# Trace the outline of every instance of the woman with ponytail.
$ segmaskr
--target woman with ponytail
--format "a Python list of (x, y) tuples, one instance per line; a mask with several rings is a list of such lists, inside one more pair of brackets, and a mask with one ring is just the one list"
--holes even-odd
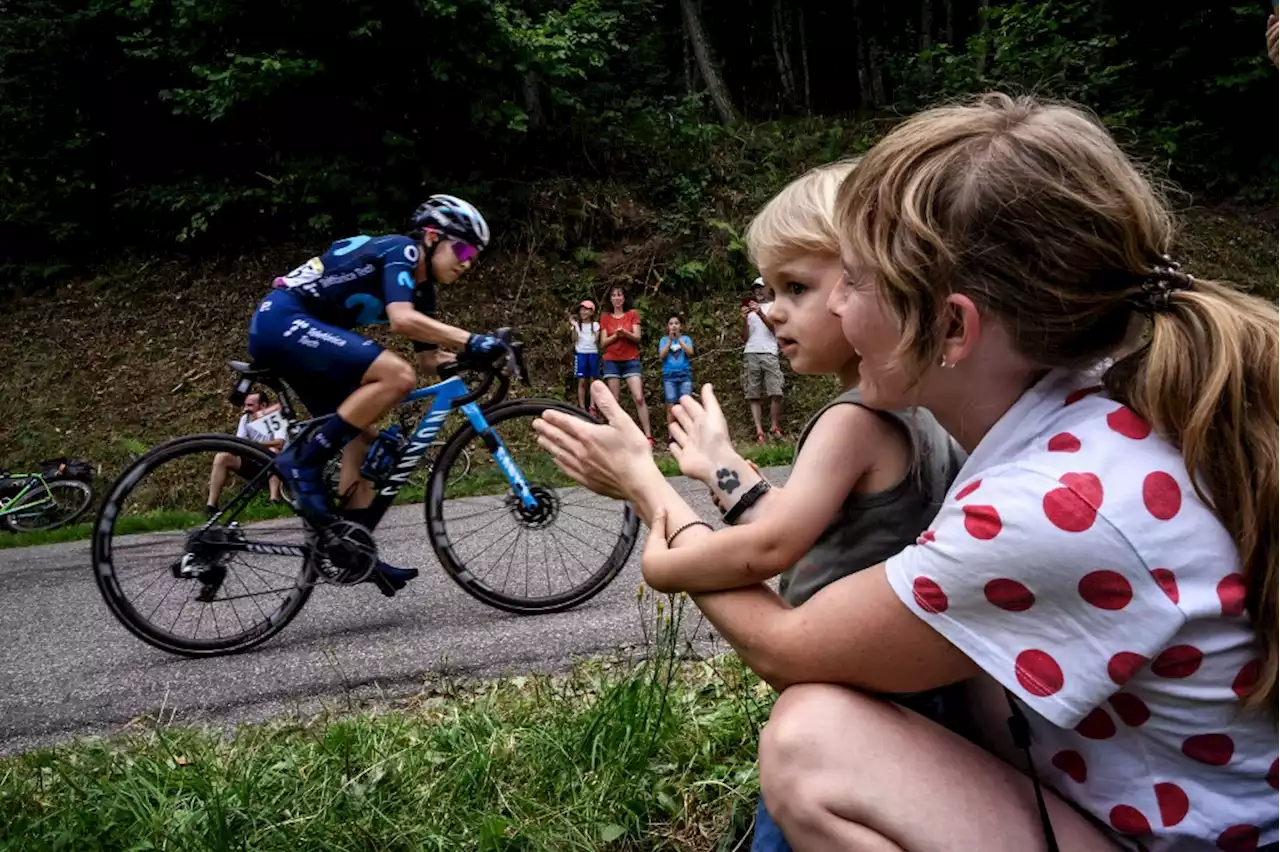
[[(831, 584), (794, 610), (764, 585), (694, 596), (696, 603), (750, 666), (782, 692), (761, 738), (760, 769), (764, 802), (795, 850), (1158, 852), (1277, 848), (1277, 572), (1280, 360), (1277, 307), (1222, 283), (1195, 278), (1172, 259), (1173, 217), (1149, 182), (1093, 118), (1074, 107), (991, 94), (969, 103), (930, 110), (905, 121), (868, 152), (841, 188), (836, 213), (846, 282), (828, 302), (861, 359), (862, 404), (886, 410), (925, 406), (970, 454), (935, 519), (917, 543), (882, 563)], [(673, 552), (709, 533), (649, 461), (645, 438), (613, 405), (605, 427), (547, 415), (541, 438), (571, 475), (593, 488), (629, 499), (650, 525), (643, 566), (647, 577), (662, 577)], [(968, 681), (974, 729), (959, 735), (876, 695), (926, 690)]]

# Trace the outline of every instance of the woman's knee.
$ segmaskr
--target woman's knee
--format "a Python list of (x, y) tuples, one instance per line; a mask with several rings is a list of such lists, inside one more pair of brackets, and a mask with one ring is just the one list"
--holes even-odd
[(836, 766), (841, 761), (833, 755), (845, 751), (832, 749), (833, 722), (843, 730), (858, 696), (841, 687), (819, 684), (800, 684), (788, 688), (781, 694), (761, 735), (759, 749), (760, 777), (763, 795), (772, 815), (782, 821), (807, 820), (824, 809), (825, 792), (832, 784), (831, 773), (843, 775), (851, 768)]

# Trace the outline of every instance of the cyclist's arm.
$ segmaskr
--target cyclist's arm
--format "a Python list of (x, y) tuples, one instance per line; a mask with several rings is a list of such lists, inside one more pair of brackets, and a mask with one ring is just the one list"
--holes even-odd
[[(840, 405), (825, 412), (808, 436), (785, 489), (756, 504), (752, 522), (676, 543), (674, 548), (646, 557), (643, 567), (646, 582), (660, 592), (710, 592), (751, 585), (767, 580), (795, 566), (838, 516), (844, 503), (861, 478), (872, 469), (888, 442), (896, 439), (875, 414), (855, 405)], [(757, 478), (743, 471), (731, 470), (730, 475), (743, 481), (729, 498), (734, 503)]]
[(456, 349), (463, 349), (471, 335), (467, 330), (438, 321), (416, 310), (410, 301), (398, 301), (386, 304), (386, 310), (391, 330), (395, 333), (419, 342), (446, 345)]

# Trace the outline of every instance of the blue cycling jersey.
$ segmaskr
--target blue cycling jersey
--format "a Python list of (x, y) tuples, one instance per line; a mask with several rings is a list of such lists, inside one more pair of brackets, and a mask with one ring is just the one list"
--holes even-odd
[[(387, 324), (386, 305), (396, 302), (417, 302), (420, 308), (429, 305), (428, 313), (434, 313), (434, 293), (416, 293), (415, 272), (422, 250), (412, 238), (395, 234), (379, 236), (360, 235), (336, 241), (322, 254), (309, 260), (286, 275), (275, 279), (272, 286), (285, 289), (299, 297), (308, 313), (332, 325), (347, 329), (363, 325)], [(429, 283), (424, 283), (423, 290), (433, 290)]]

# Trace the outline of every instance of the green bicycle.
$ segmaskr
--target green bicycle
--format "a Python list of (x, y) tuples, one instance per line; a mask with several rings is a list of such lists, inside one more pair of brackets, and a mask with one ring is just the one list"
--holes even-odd
[(0, 522), (15, 532), (49, 530), (72, 523), (84, 514), (92, 504), (93, 494), (90, 483), (91, 469), (87, 463), (68, 459), (56, 459), (40, 463), (43, 470), (39, 473), (16, 474), (0, 470)]

